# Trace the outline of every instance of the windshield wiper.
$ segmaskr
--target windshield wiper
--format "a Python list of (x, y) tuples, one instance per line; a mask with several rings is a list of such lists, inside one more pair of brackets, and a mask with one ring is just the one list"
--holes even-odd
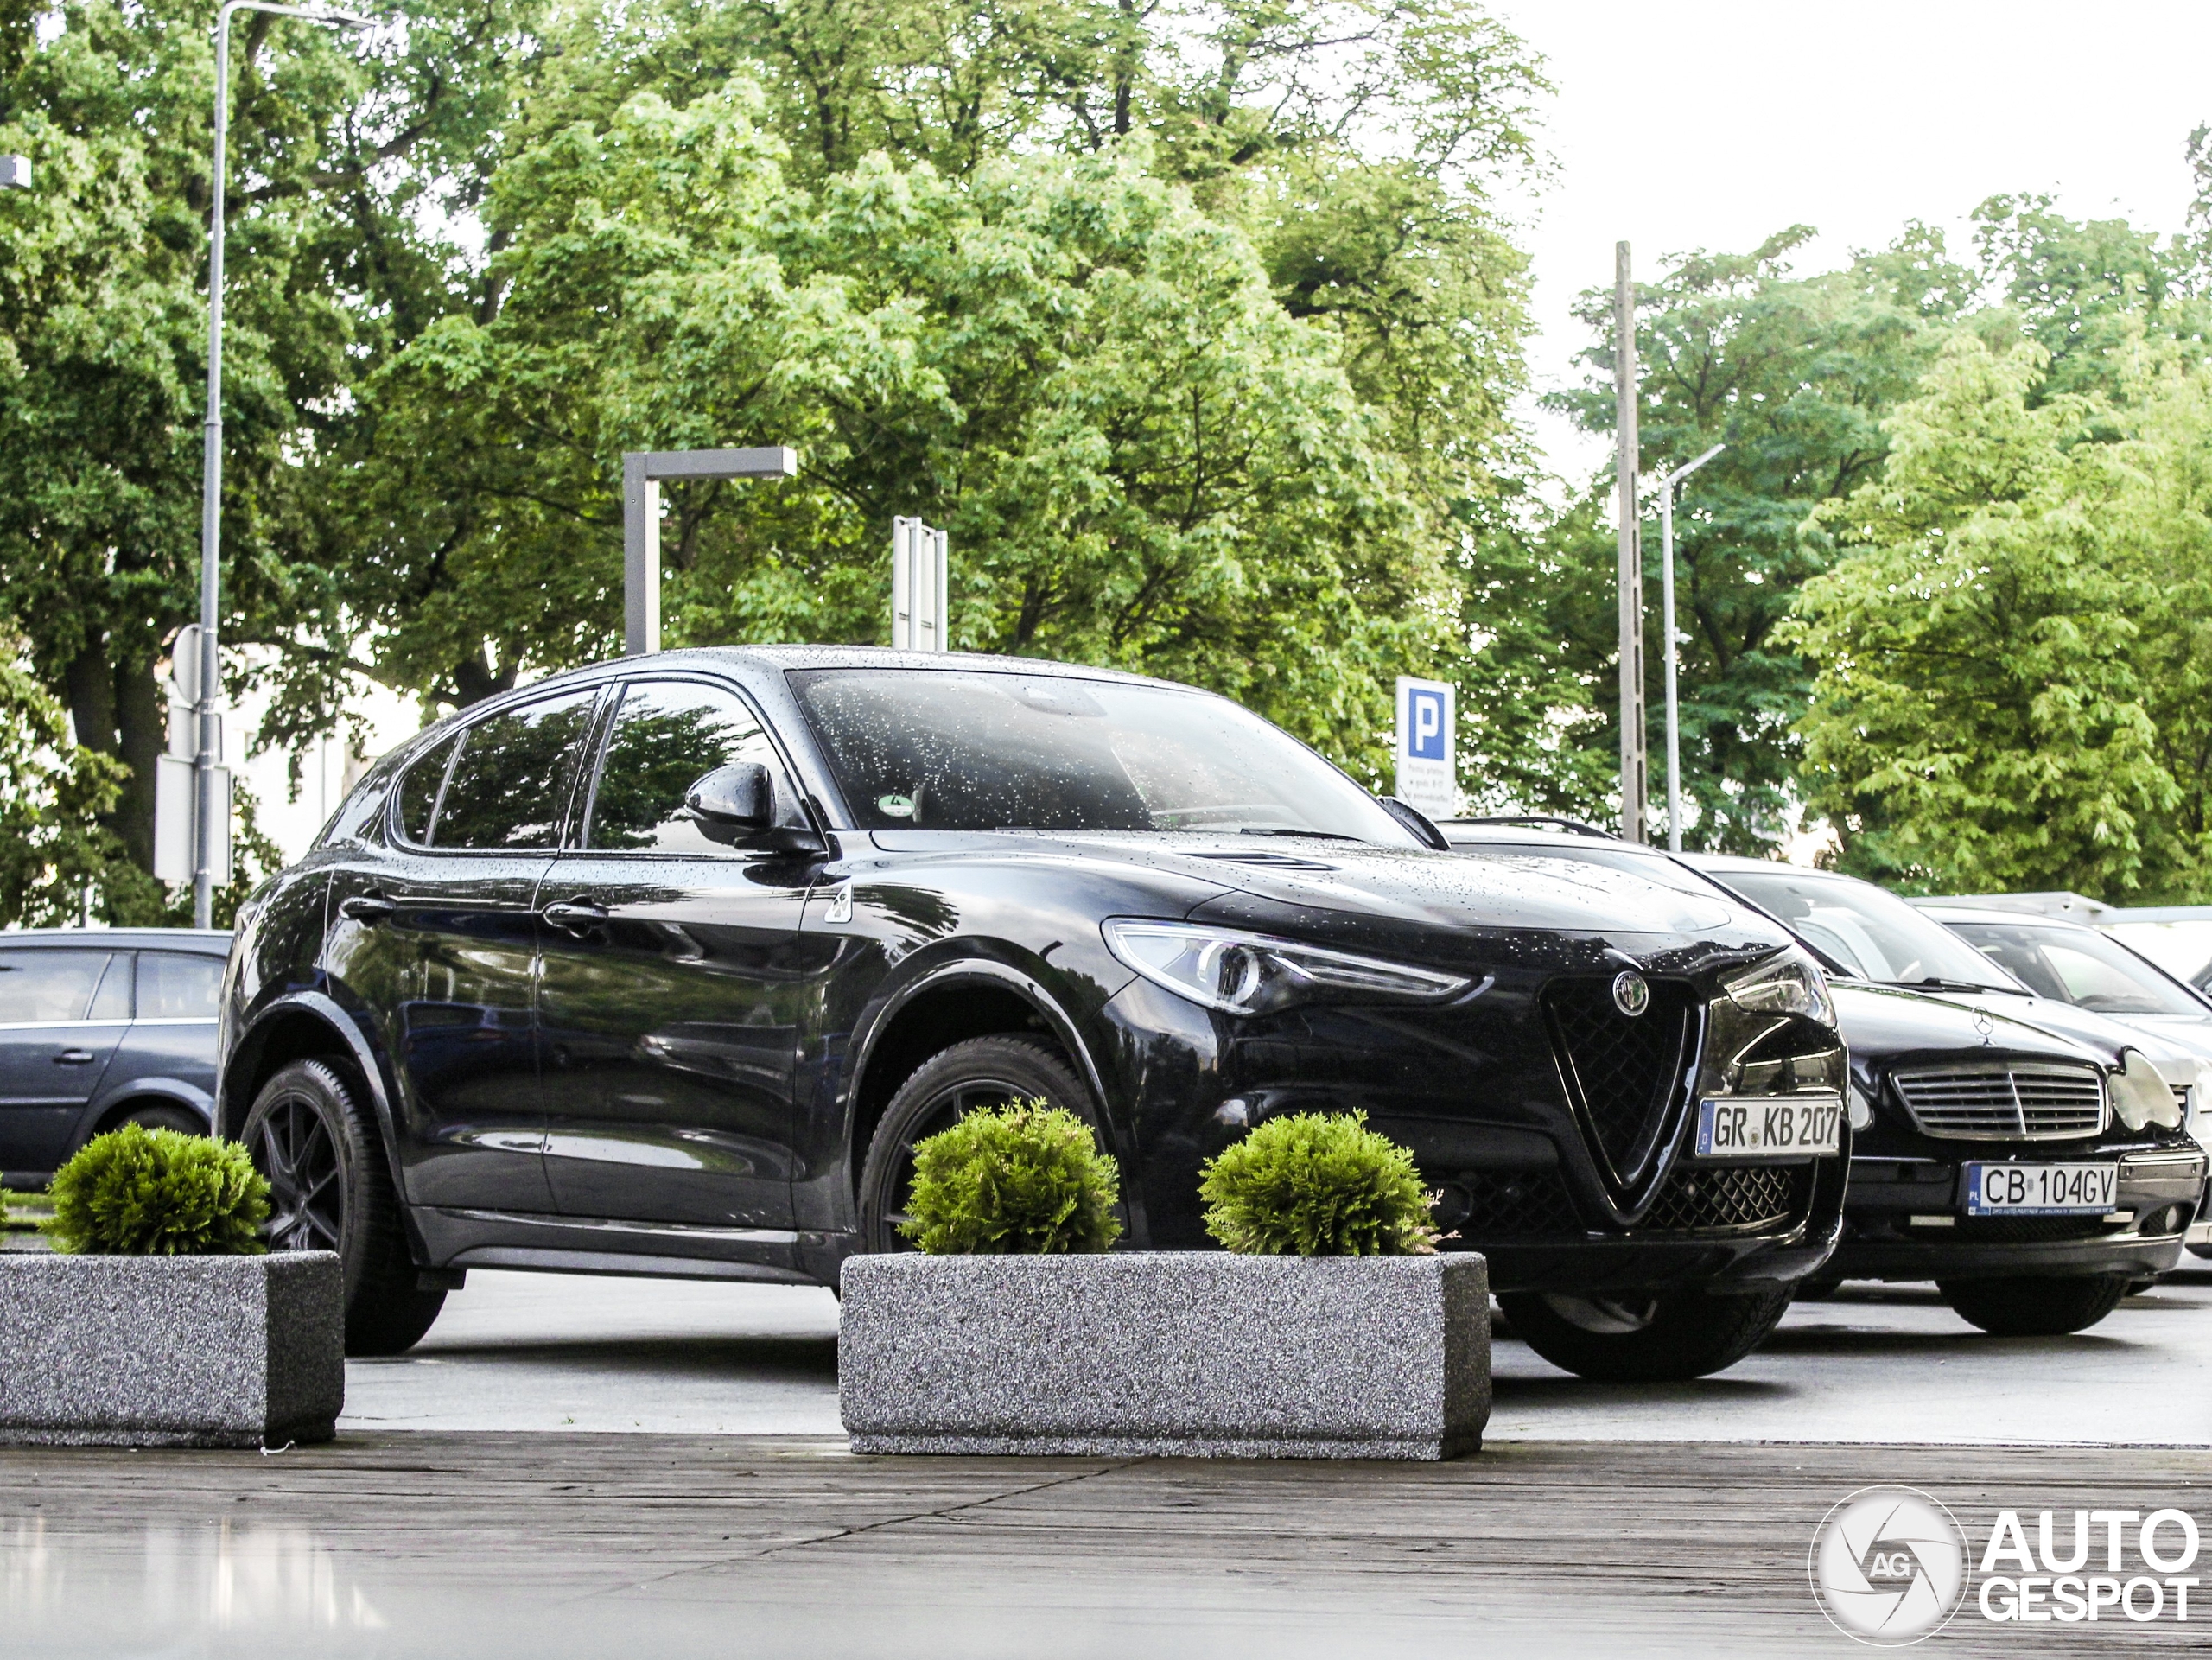
[(1277, 827), (1248, 827), (1240, 828), (1239, 834), (1251, 836), (1297, 836), (1355, 842), (1363, 842), (1363, 838), (1347, 833), (1313, 830)]
[(2017, 988), (1934, 976), (1924, 976), (1914, 981), (1891, 980), (1881, 983), (1905, 989), (1962, 992), (1987, 992), (2021, 995)]

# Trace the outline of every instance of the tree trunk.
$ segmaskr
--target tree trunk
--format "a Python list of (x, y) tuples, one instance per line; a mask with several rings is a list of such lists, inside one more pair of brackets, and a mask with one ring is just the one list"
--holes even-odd
[(115, 701), (118, 741), (116, 752), (131, 772), (118, 807), (116, 828), (132, 862), (150, 873), (153, 866), (155, 789), (158, 760), (167, 747), (166, 705), (155, 676), (155, 659), (150, 655), (135, 663), (116, 665), (114, 671)]

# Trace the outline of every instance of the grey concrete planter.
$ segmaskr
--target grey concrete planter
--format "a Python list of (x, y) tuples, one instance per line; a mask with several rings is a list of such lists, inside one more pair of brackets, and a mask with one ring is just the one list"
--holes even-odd
[(340, 1262), (335, 1254), (317, 1252), (249, 1256), (151, 1257), (23, 1253), (0, 1255), (0, 1443), (260, 1447), (332, 1439), (345, 1396)]
[(843, 1263), (839, 1345), (841, 1412), (855, 1452), (1445, 1459), (1477, 1449), (1491, 1404), (1486, 1265), (1479, 1256), (1303, 1259), (1208, 1252), (1128, 1252), (1084, 1256), (857, 1256)]

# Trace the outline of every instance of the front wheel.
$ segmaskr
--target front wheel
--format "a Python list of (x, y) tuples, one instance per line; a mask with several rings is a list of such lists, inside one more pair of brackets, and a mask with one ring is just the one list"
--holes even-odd
[(1939, 1293), (1952, 1309), (1974, 1326), (1997, 1336), (2054, 1336), (2079, 1332), (2099, 1323), (2115, 1308), (2129, 1288), (2126, 1279), (2111, 1276), (2074, 1277), (2022, 1276), (1938, 1282)]
[(271, 1214), (265, 1231), (274, 1250), (334, 1250), (341, 1259), (346, 1353), (356, 1356), (394, 1356), (411, 1347), (428, 1331), (442, 1309), (445, 1292), (423, 1289), (406, 1240), (397, 1198), (363, 1084), (347, 1067), (320, 1059), (289, 1062), (268, 1079), (248, 1115), (240, 1138), (270, 1187)]
[(900, 1231), (913, 1181), (915, 1144), (950, 1127), (969, 1110), (1033, 1100), (1070, 1111), (1097, 1128), (1089, 1093), (1053, 1045), (1025, 1036), (993, 1036), (958, 1042), (923, 1064), (895, 1092), (871, 1138), (859, 1182), (861, 1249), (870, 1253), (885, 1253), (914, 1249)]
[(1590, 1381), (1637, 1383), (1688, 1380), (1723, 1370), (1749, 1354), (1775, 1328), (1793, 1300), (1794, 1287), (1745, 1295), (1721, 1296), (1703, 1290), (1594, 1296), (1544, 1293), (1502, 1294), (1497, 1298), (1514, 1332), (1545, 1360)]

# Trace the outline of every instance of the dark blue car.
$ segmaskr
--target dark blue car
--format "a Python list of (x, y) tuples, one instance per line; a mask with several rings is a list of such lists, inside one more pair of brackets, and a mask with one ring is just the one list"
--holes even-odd
[(232, 936), (226, 931), (143, 930), (55, 930), (0, 933), (0, 1183), (20, 1188), (41, 1186), (90, 1136), (127, 1122), (204, 1134), (210, 1127), (215, 1085), (218, 997)]

